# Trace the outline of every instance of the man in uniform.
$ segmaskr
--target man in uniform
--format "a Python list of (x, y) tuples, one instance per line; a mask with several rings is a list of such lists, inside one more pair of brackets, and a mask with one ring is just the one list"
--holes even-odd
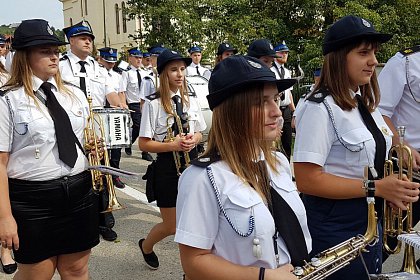
[(202, 52), (201, 48), (197, 46), (192, 46), (188, 51), (189, 54), (192, 59), (192, 63), (186, 68), (186, 74), (187, 76), (191, 76), (195, 75), (204, 76), (206, 71), (208, 71), (208, 69), (207, 69), (200, 64), (202, 57)]
[(270, 68), (271, 67), (274, 60), (277, 56), (277, 55), (270, 41), (266, 39), (260, 39), (253, 41), (249, 46), (247, 55), (250, 56), (254, 57), (258, 59), (263, 62), (266, 66)]
[[(282, 146), (285, 152), (288, 159), (290, 160), (292, 143), (292, 118), (295, 108), (292, 92), (293, 87), (285, 90), (282, 96), (280, 104), (280, 108), (283, 116), (284, 122), (281, 139)], [(271, 69), (275, 74), (277, 79), (287, 79), (291, 78), (291, 72), (284, 66), (288, 59), (289, 49), (283, 40), (281, 44), (277, 45), (274, 49), (276, 52), (277, 56), (275, 60)]]
[[(379, 109), (385, 121), (392, 132), (393, 136), (392, 141), (394, 146), (400, 143), (397, 126), (405, 126), (404, 144), (410, 148), (413, 159), (413, 169), (415, 174), (420, 168), (420, 122), (418, 121), (420, 118), (420, 44), (400, 51), (390, 58), (380, 73), (378, 79), (381, 95)], [(413, 227), (417, 224), (420, 219), (420, 202), (413, 203)], [(420, 182), (418, 179), (414, 178), (414, 182)], [(419, 266), (419, 259), (417, 263)]]
[[(131, 111), (131, 116), (133, 124), (132, 126), (131, 145), (137, 140), (139, 133), (141, 117), (141, 107), (144, 102), (144, 98), (141, 93), (142, 80), (145, 75), (144, 71), (141, 69), (142, 65), (141, 63), (142, 59), (142, 52), (136, 47), (128, 50), (129, 57), (128, 58), (130, 64), (130, 68), (122, 73), (122, 77), (119, 90), (123, 95), (129, 108), (132, 112)], [(149, 161), (153, 161), (153, 157), (147, 152), (142, 151), (142, 159)], [(126, 148), (125, 151), (128, 156), (132, 154), (131, 148)]]
[(6, 63), (6, 57), (7, 51), (6, 44), (6, 40), (4, 36), (0, 34), (0, 63), (2, 63), (4, 67)]
[[(87, 97), (92, 97), (92, 105), (95, 107), (104, 107), (107, 100), (111, 106), (119, 107), (123, 106), (113, 84), (111, 79), (108, 78), (108, 74), (105, 68), (101, 67), (99, 64), (91, 55), (93, 48), (93, 41), (95, 37), (89, 25), (86, 21), (82, 21), (74, 25), (63, 29), (70, 44), (70, 48), (60, 60), (59, 66), (61, 75), (63, 80), (80, 88), (84, 92)], [(99, 213), (100, 221), (100, 233), (105, 240), (110, 241), (114, 241), (117, 237), (116, 231), (111, 230), (115, 222), (112, 213)], [(107, 206), (107, 192), (104, 190), (99, 197), (100, 201), (100, 211), (104, 210)]]
[[(99, 64), (103, 66), (107, 70), (109, 78), (111, 79), (114, 86), (115, 91), (118, 92), (121, 78), (121, 74), (120, 74), (113, 70), (117, 59), (117, 49), (113, 48), (106, 47), (99, 49), (100, 54), (98, 60)], [(119, 165), (121, 157), (121, 148), (112, 148), (114, 149), (109, 149), (110, 153), (110, 165), (115, 168), (119, 168)], [(124, 188), (125, 184), (120, 180), (119, 176), (113, 175), (113, 180), (115, 187), (120, 188)], [(128, 109), (128, 106), (124, 107)]]

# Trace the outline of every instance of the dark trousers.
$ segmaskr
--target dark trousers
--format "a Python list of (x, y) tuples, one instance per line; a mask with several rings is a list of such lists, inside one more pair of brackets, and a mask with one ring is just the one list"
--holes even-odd
[(139, 135), (140, 125), (141, 119), (141, 115), (140, 102), (138, 103), (129, 103), (128, 106), (131, 111), (135, 111), (130, 113), (132, 120), (132, 129), (131, 142), (132, 144), (135, 142)]
[(283, 149), (287, 158), (290, 160), (292, 144), (292, 128), (291, 126), (292, 114), (291, 110), (289, 106), (281, 106), (280, 109), (281, 109), (284, 120), (284, 124), (283, 126), (281, 140)]

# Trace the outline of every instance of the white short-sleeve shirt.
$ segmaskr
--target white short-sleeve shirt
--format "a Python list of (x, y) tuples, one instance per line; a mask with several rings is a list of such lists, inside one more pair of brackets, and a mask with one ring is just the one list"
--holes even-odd
[(107, 70), (91, 57), (87, 57), (84, 61), (88, 63), (85, 64), (86, 73), (80, 73), (81, 66), (78, 62), (81, 60), (69, 50), (66, 54), (60, 61), (59, 66), (61, 75), (63, 80), (75, 86), (80, 87), (80, 77), (85, 77), (87, 94), (91, 96), (94, 107), (104, 107), (106, 103), (106, 95), (116, 92), (113, 84), (113, 80), (109, 78)]
[(142, 81), (141, 81), (143, 84), (143, 77), (146, 75), (144, 71), (140, 68), (135, 68), (134, 66), (130, 65), (130, 69), (122, 73), (122, 77), (121, 79), (119, 92), (125, 92), (127, 103), (138, 103), (143, 99), (141, 94), (140, 87), (137, 74), (137, 70), (139, 70), (140, 76)]
[[(164, 109), (160, 97), (152, 100), (147, 99), (142, 108), (142, 117), (140, 127), (139, 137), (143, 137), (153, 139), (161, 143), (165, 139), (167, 132), (167, 128), (172, 126), (174, 122), (174, 118), (172, 116), (167, 122), (168, 115)], [(183, 106), (183, 112), (188, 114), (191, 119), (191, 123), (189, 120), (190, 133), (191, 131), (198, 132), (206, 130), (206, 124), (200, 107), (196, 97), (189, 96), (189, 106)], [(175, 95), (174, 93), (171, 93), (171, 97)], [(179, 91), (175, 94), (180, 95)]]
[[(346, 149), (337, 137), (326, 107), (323, 103), (318, 103), (307, 100), (304, 102), (296, 117), (296, 136), (294, 148), (294, 162), (307, 162), (322, 166), (325, 172), (339, 176), (349, 178), (363, 178), (365, 166), (374, 166), (374, 161), (376, 145), (372, 135), (365, 125), (357, 107), (349, 111), (343, 111), (335, 102), (329, 94), (325, 99), (331, 108), (338, 134), (341, 139), (352, 151)], [(387, 151), (389, 150), (392, 142), (392, 132), (386, 124), (378, 109), (375, 109), (372, 116), (382, 133), (386, 141)], [(358, 92), (350, 94), (360, 94), (359, 90)]]
[[(381, 97), (379, 107), (380, 112), (391, 119), (395, 127), (400, 126), (406, 126), (405, 140), (416, 149), (420, 151), (420, 124), (419, 120), (420, 116), (420, 50), (418, 52), (405, 56), (399, 52), (390, 59), (380, 73), (378, 77), (378, 81), (381, 93)], [(413, 95), (408, 90), (410, 85)], [(408, 83), (407, 81), (408, 74)]]
[[(74, 167), (72, 168), (63, 163), (59, 158), (54, 126), (54, 123), (45, 105), (40, 101), (38, 107), (32, 98), (25, 94), (23, 87), (7, 92), (6, 95), (0, 98), (0, 151), (9, 153), (9, 160), (7, 168), (8, 177), (17, 179), (37, 181), (42, 181), (54, 179), (68, 175), (75, 175), (85, 170), (88, 165), (88, 161), (80, 148), (76, 146), (78, 157)], [(84, 142), (84, 128), (86, 127), (88, 114), (88, 105), (83, 92), (76, 87), (68, 86), (70, 93), (63, 93), (57, 92), (57, 87), (55, 82), (52, 78), (48, 81), (53, 85), (52, 90), (57, 99), (69, 116), (73, 130), (82, 146)], [(38, 77), (33, 77), (33, 88), (38, 90), (43, 82)], [(39, 158), (36, 158), (36, 150), (39, 150)]]
[[(277, 70), (278, 68), (280, 72), (280, 68), (282, 65), (285, 71), (284, 79), (289, 79), (291, 78), (291, 74), (290, 70), (285, 67), (286, 66), (279, 64), (275, 59), (274, 64), (275, 62), (276, 66), (273, 66), (270, 68), (272, 72), (274, 72), (276, 79), (280, 79), (280, 76), (278, 71)], [(281, 106), (288, 106), (291, 102), (292, 93), (293, 87), (290, 87), (284, 91), (285, 96), (284, 100), (281, 100), (280, 105)]]
[[(221, 203), (235, 226), (240, 232), (247, 233), (249, 228), (249, 218), (252, 213), (255, 218), (255, 228), (249, 237), (242, 237), (234, 231), (219, 208), (214, 191), (209, 179), (205, 168), (191, 166), (184, 171), (179, 180), (179, 189), (176, 208), (176, 227), (175, 242), (197, 248), (210, 250), (214, 254), (239, 265), (248, 266), (260, 266), (268, 268), (275, 268), (280, 265), (290, 263), (290, 254), (282, 238), (277, 238), (277, 243), (279, 255), (279, 263), (276, 263), (273, 239), (275, 231), (274, 219), (258, 193), (251, 187), (234, 174), (224, 160), (210, 164), (215, 181), (220, 193)], [(311, 239), (307, 224), (306, 212), (295, 185), (291, 179), (291, 172), (287, 159), (280, 153), (275, 153), (281, 163), (277, 168), (277, 174), (268, 168), (272, 186), (284, 199), (294, 211), (300, 223), (304, 236), (308, 253), (312, 250)], [(262, 257), (258, 260), (253, 254), (253, 240), (256, 236), (260, 241), (260, 245), (262, 249)]]

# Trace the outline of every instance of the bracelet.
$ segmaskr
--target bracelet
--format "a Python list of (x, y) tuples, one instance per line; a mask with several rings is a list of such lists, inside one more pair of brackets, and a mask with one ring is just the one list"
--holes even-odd
[(265, 272), (265, 268), (264, 267), (260, 267), (259, 274), (259, 278), (257, 279), (261, 280), (264, 280)]

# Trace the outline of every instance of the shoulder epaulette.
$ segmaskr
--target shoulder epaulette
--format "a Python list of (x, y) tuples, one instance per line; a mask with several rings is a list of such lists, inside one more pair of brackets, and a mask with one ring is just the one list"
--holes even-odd
[(61, 61), (67, 60), (70, 58), (65, 54), (58, 60)]
[(420, 45), (418, 45), (408, 48), (399, 51), (402, 55), (407, 56), (420, 51)]
[(148, 76), (145, 76), (144, 79), (149, 79), (153, 81), (152, 77)]
[(307, 100), (318, 103), (324, 102), (323, 101), (330, 93), (327, 89), (323, 88), (321, 88), (316, 91), (310, 94), (307, 98)]
[(150, 94), (149, 96), (145, 97), (151, 101), (156, 99), (160, 97), (160, 93), (158, 92), (154, 92), (156, 93)]
[(1, 97), (5, 96), (8, 91), (9, 90), (0, 90), (0, 95)]
[(103, 68), (105, 67), (101, 64), (99, 64), (99, 67)]
[(207, 156), (202, 156), (192, 161), (191, 160), (191, 164), (195, 166), (204, 168), (215, 162), (219, 161), (221, 159), (220, 155), (205, 155)]

